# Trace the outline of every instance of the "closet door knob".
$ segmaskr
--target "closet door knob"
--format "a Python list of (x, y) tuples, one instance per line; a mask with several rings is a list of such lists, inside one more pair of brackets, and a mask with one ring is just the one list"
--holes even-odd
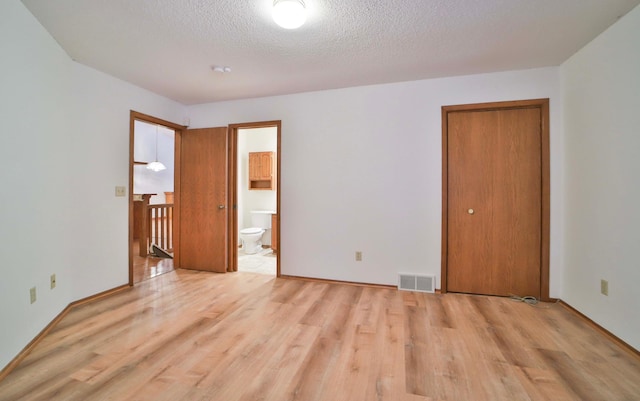
[(475, 213), (474, 209), (470, 209), (472, 208), (468, 209), (468, 214), (473, 215)]
[(224, 205), (220, 205), (219, 204), (218, 209), (223, 209), (226, 207)]

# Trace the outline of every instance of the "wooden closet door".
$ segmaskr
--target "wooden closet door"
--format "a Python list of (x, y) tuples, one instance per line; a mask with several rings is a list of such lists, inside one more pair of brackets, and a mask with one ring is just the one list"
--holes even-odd
[(525, 108), (448, 112), (447, 117), (448, 202), (447, 209), (447, 291), (506, 296), (512, 295), (541, 297), (541, 240), (542, 218), (541, 111), (538, 107)]

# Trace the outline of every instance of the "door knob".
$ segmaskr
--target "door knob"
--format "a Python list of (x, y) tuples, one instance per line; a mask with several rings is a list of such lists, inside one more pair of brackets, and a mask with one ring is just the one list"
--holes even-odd
[(473, 215), (475, 213), (474, 210), (475, 209), (470, 209), (472, 208), (468, 209), (468, 214)]
[(218, 209), (223, 209), (226, 207), (223, 205), (218, 205)]

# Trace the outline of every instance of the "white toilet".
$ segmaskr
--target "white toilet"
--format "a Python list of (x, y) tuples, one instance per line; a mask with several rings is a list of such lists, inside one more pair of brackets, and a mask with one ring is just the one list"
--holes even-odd
[(242, 249), (245, 254), (254, 254), (262, 250), (262, 242), (261, 240), (264, 233), (271, 228), (271, 217), (275, 212), (272, 211), (256, 210), (251, 212), (251, 227), (240, 230), (240, 238), (242, 242)]

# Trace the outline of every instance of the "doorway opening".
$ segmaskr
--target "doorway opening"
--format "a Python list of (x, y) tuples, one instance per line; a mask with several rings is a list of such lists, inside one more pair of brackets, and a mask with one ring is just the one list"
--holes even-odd
[(230, 180), (233, 211), (230, 224), (231, 248), (230, 254), (232, 270), (280, 276), (280, 164), (280, 121), (234, 124), (229, 126), (230, 138)]
[(237, 257), (238, 271), (275, 275), (277, 270), (277, 249), (273, 227), (273, 223), (277, 217), (277, 195), (275, 163), (277, 159), (277, 127), (263, 127), (261, 128), (242, 128), (237, 130), (237, 211), (238, 253)]
[[(131, 285), (174, 270), (173, 260), (174, 242), (173, 226), (174, 222), (173, 204), (174, 200), (175, 135), (183, 127), (132, 111), (130, 119), (130, 146), (129, 225), (129, 284)], [(149, 169), (151, 162), (160, 162), (164, 169)]]

